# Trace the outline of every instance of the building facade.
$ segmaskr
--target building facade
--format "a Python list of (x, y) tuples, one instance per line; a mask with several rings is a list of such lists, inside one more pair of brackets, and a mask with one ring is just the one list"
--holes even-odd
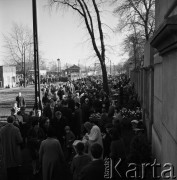
[[(143, 109), (143, 119), (147, 129), (148, 138), (151, 143), (152, 147), (152, 153), (154, 157), (160, 165), (159, 171), (158, 175), (164, 175), (159, 173), (163, 172), (165, 164), (167, 164), (171, 166), (168, 172), (165, 176), (169, 179), (176, 179), (173, 177), (177, 176), (177, 0), (156, 0), (155, 25), (155, 32), (151, 40), (146, 43), (145, 47), (144, 62), (144, 67), (140, 70), (136, 72), (134, 71), (132, 74), (131, 80), (135, 83), (135, 87), (140, 101)], [(164, 180), (164, 177), (160, 178)]]
[(10, 87), (8, 88), (16, 87), (16, 67), (14, 66), (0, 66), (0, 88), (6, 88)]
[(65, 70), (65, 75), (67, 75), (68, 76), (70, 80), (76, 80), (81, 78), (80, 67), (75, 65), (74, 65), (70, 67)]
[[(170, 1), (164, 0), (156, 0), (155, 33), (151, 41), (151, 46), (156, 49), (153, 57), (154, 59), (154, 107), (153, 111), (154, 118), (152, 128), (152, 149), (153, 153), (159, 160), (160, 164), (171, 163), (174, 168), (174, 173), (177, 177), (177, 77), (177, 15), (177, 0), (171, 0)], [(171, 176), (170, 179), (174, 179)]]

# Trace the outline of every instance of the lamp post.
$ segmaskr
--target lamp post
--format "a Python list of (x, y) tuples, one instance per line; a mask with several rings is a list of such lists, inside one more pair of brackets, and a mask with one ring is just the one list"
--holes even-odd
[(58, 78), (59, 76), (59, 67), (60, 59), (59, 58), (57, 59), (58, 63)]

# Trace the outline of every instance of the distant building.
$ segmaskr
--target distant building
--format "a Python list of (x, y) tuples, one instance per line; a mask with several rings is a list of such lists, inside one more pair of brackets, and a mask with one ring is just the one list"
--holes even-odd
[[(40, 74), (40, 76), (46, 76), (47, 74), (47, 70), (39, 70)], [(29, 76), (34, 76), (35, 75), (35, 71), (33, 70), (29, 70), (28, 73)]]
[(88, 76), (92, 76), (96, 75), (96, 71), (93, 70), (89, 70), (87, 74)]
[(80, 78), (80, 67), (75, 65), (74, 65), (66, 69), (65, 70), (65, 76), (66, 74), (69, 78), (70, 77), (71, 80), (76, 80)]
[(88, 75), (87, 71), (83, 70), (82, 72), (81, 70), (81, 78), (86, 78)]
[(46, 76), (47, 74), (47, 70), (40, 70), (40, 75), (42, 76)]
[(74, 65), (66, 69), (65, 70), (65, 74), (70, 75), (72, 73), (80, 73), (80, 67), (75, 65)]
[(0, 66), (0, 87), (3, 88), (9, 87), (9, 88), (17, 86), (16, 85), (16, 67), (14, 66)]

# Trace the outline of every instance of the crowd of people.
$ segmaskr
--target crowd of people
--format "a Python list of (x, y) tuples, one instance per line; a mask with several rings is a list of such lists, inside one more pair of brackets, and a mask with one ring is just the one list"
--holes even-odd
[[(134, 88), (126, 74), (121, 76), (109, 78), (109, 85), (110, 91), (109, 95), (104, 92), (101, 79), (95, 78), (87, 78), (65, 83), (45, 84), (41, 90), (43, 95), (41, 105), (35, 106), (33, 110), (28, 115), (25, 111), (25, 101), (20, 92), (11, 111), (11, 115), (7, 119), (7, 124), (0, 129), (0, 140), (3, 148), (4, 162), (8, 180), (31, 180), (35, 179), (52, 180), (66, 179), (81, 180), (101, 180), (106, 179), (105, 164), (105, 159), (110, 159), (114, 166), (120, 160), (124, 163), (121, 167), (122, 176), (125, 178), (125, 170), (128, 162), (140, 163), (149, 161), (150, 157), (148, 144), (145, 135), (145, 130), (142, 119), (142, 112)], [(123, 129), (130, 129), (134, 131), (134, 137), (132, 140), (128, 154), (122, 133)], [(110, 179), (118, 179), (120, 175), (114, 171), (111, 175)]]

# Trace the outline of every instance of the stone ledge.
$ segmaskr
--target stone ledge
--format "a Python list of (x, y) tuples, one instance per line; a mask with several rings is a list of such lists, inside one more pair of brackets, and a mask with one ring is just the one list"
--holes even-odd
[(177, 15), (175, 15), (170, 17), (165, 20), (164, 21), (162, 25), (158, 28), (153, 37), (151, 41), (151, 46), (155, 48), (159, 53), (159, 55), (164, 55), (166, 53), (175, 49), (177, 49)]
[(158, 53), (154, 55), (154, 65), (157, 65), (162, 63), (163, 59), (159, 54), (160, 53)]

